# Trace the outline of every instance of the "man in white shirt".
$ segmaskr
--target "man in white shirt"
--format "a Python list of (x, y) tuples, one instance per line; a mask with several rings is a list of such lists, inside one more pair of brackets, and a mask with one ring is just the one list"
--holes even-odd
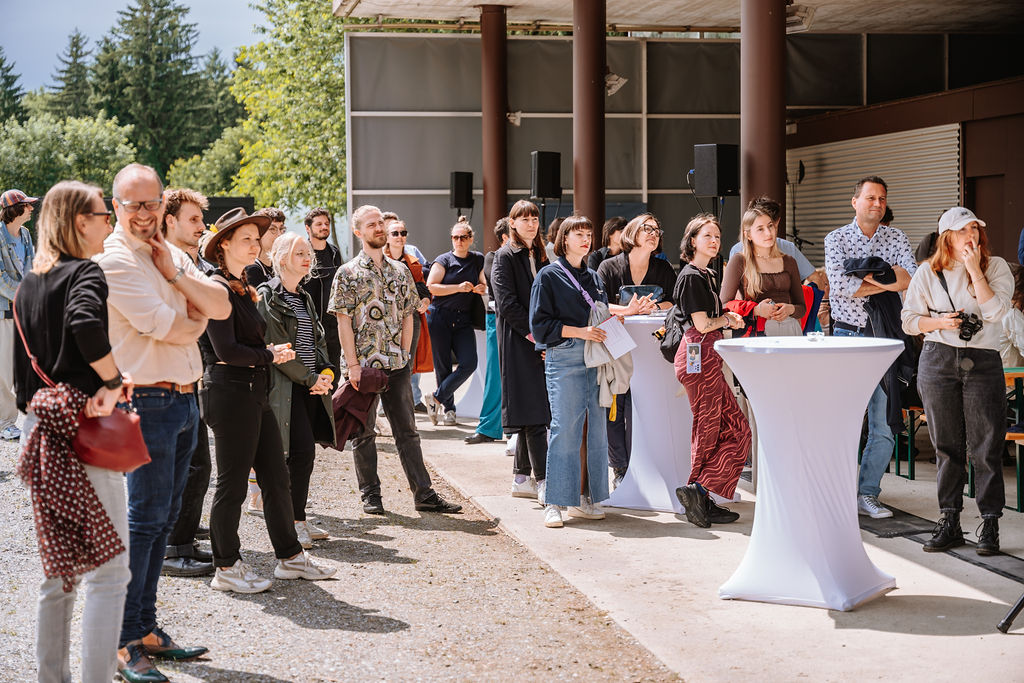
[(181, 648), (157, 625), (156, 596), (168, 536), (179, 514), (181, 499), (197, 437), (198, 407), (193, 395), (203, 368), (197, 342), (209, 319), (227, 319), (231, 310), (226, 290), (205, 277), (186, 253), (166, 241), (160, 229), (165, 209), (162, 181), (151, 167), (132, 163), (118, 172), (113, 183), (113, 203), (118, 225), (104, 243), (104, 252), (94, 257), (106, 276), (108, 286), (109, 336), (117, 366), (131, 375), (135, 383), (133, 402), (141, 418), (143, 436), (152, 461), (127, 475), (130, 566), (132, 577), (127, 589), (118, 654), (118, 669), (127, 680), (161, 680), (150, 656), (184, 660), (207, 652), (206, 647)]

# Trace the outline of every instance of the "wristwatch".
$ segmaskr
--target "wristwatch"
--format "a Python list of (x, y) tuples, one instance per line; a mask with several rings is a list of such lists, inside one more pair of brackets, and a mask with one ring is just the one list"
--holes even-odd
[(180, 279), (185, 272), (185, 268), (183, 265), (178, 267), (176, 274), (171, 278), (167, 279), (168, 283), (173, 285)]
[(110, 390), (115, 390), (123, 386), (123, 377), (119, 371), (118, 374), (112, 379), (103, 381), (104, 387)]

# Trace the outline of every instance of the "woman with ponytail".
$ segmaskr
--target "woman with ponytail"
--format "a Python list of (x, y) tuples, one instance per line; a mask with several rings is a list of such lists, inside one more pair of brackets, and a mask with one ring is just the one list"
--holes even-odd
[(241, 560), (238, 526), (250, 468), (254, 469), (263, 494), (265, 522), (278, 562), (274, 572), (275, 578), (319, 580), (332, 576), (336, 570), (319, 567), (308, 559), (297, 537), (289, 485), (289, 474), (284, 455), (281, 434), (268, 398), (270, 367), (296, 358), (290, 344), (266, 345), (264, 339), (266, 324), (256, 307), (257, 291), (246, 282), (244, 270), (259, 253), (260, 239), (270, 223), (268, 216), (248, 216), (243, 209), (234, 209), (217, 220), (217, 230), (204, 249), (204, 257), (219, 267), (210, 277), (228, 289), (233, 312), (226, 320), (211, 320), (200, 343), (204, 356), (205, 374), (200, 397), (202, 412), (215, 437), (218, 476), (211, 514), (211, 538), (216, 574), (210, 586), (216, 590), (255, 593), (268, 589), (272, 582), (258, 576)]

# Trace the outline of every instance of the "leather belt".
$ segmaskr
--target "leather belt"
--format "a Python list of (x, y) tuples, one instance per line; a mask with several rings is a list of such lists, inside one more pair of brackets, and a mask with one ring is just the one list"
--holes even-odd
[(869, 336), (873, 333), (869, 322), (866, 326), (858, 327), (839, 320), (833, 320), (833, 327), (839, 329), (850, 331), (860, 334)]
[(178, 384), (166, 381), (142, 385), (135, 385), (135, 389), (155, 388), (164, 389), (173, 392), (184, 394), (191, 394), (195, 392), (195, 383), (183, 384)]

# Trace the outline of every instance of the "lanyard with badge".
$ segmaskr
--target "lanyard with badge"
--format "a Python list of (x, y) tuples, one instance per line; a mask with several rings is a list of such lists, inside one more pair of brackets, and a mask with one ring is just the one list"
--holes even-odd
[[(686, 370), (687, 374), (700, 374), (702, 371), (702, 344), (707, 333), (703, 333), (699, 342), (686, 342)], [(714, 295), (715, 290), (709, 270), (703, 270), (697, 269), (702, 273), (710, 291), (715, 298), (715, 312), (712, 318), (721, 314), (720, 305), (720, 300)]]

